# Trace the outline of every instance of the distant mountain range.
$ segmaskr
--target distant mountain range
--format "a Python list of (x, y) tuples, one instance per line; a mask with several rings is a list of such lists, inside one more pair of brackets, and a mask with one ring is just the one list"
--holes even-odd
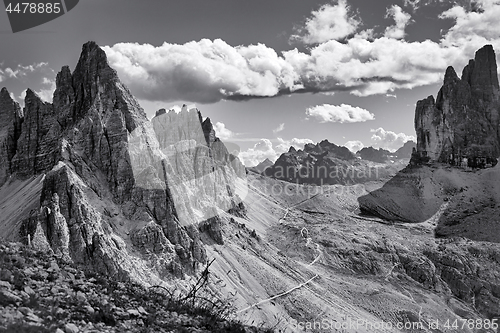
[(463, 70), (460, 79), (452, 66), (448, 67), (445, 74), (443, 84), (436, 97), (431, 96), (417, 102), (415, 116), (415, 129), (417, 136), (417, 150), (412, 160), (412, 164), (424, 164), (430, 162), (446, 163), (456, 166), (465, 166), (482, 168), (495, 165), (500, 154), (500, 91), (495, 53), (491, 45), (486, 45), (475, 53), (475, 58), (470, 60)]
[(274, 163), (267, 159), (256, 166), (248, 169), (254, 172), (261, 173), (274, 178), (294, 182), (319, 185), (326, 184), (339, 184), (362, 183), (379, 177), (386, 172), (383, 166), (376, 166), (371, 162), (392, 164), (395, 160), (409, 159), (416, 144), (412, 141), (407, 142), (394, 153), (381, 148), (366, 147), (353, 154), (348, 148), (331, 143), (326, 139), (317, 144), (307, 143), (303, 149), (298, 150), (292, 146), (289, 151), (281, 155)]
[(412, 141), (408, 141), (395, 152), (391, 152), (385, 149), (381, 148), (377, 149), (372, 147), (364, 147), (355, 154), (365, 160), (381, 163), (385, 163), (389, 161), (389, 160), (410, 158), (413, 150), (416, 146), (416, 143)]
[(361, 183), (387, 176), (390, 172), (383, 166), (373, 164), (373, 162), (380, 163), (392, 163), (396, 160), (411, 158), (412, 149), (416, 146), (414, 142), (408, 142), (394, 153), (387, 150), (370, 147), (362, 149), (355, 154), (345, 147), (330, 143), (327, 139), (315, 144), (310, 143), (298, 150), (291, 146), (289, 151), (283, 154), (273, 163), (268, 160), (249, 170), (263, 174), (270, 177), (295, 183), (320, 185), (327, 184), (350, 184)]

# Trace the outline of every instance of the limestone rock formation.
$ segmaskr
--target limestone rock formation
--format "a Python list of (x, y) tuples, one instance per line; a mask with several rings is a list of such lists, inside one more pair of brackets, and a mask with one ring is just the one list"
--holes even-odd
[(43, 102), (31, 89), (27, 89), (25, 100), (24, 117), (20, 136), (17, 142), (16, 154), (13, 158), (11, 164), (11, 169), (21, 176), (32, 176), (50, 170), (58, 158), (57, 144), (61, 130), (60, 126), (56, 120), (54, 106), (50, 103)]
[(416, 143), (413, 141), (408, 141), (392, 155), (399, 159), (410, 158), (414, 148), (416, 148)]
[[(44, 102), (32, 91), (28, 89), (25, 100), (24, 116), (5, 88), (0, 92), (0, 186), (10, 178), (12, 182), (41, 174), (45, 175), (38, 208), (25, 217), (20, 232), (25, 241), (50, 249), (59, 256), (81, 265), (88, 265), (102, 273), (126, 279), (131, 278), (149, 283), (170, 274), (180, 276), (193, 270), (207, 258), (199, 232), (206, 232), (222, 244), (224, 219), (218, 216), (223, 212), (244, 216), (245, 210), (241, 200), (245, 172), (241, 163), (216, 136), (209, 119), (203, 121), (199, 111), (183, 109), (180, 113), (159, 111), (151, 123), (130, 92), (120, 81), (115, 71), (108, 64), (105, 52), (93, 41), (83, 45), (81, 56), (74, 72), (64, 66), (57, 76), (53, 103)], [(145, 265), (151, 268), (152, 275), (144, 269)], [(211, 225), (210, 231), (205, 229), (207, 223)], [(211, 230), (219, 230), (215, 235)]]
[(343, 185), (363, 183), (391, 176), (401, 168), (395, 170), (391, 167), (387, 168), (371, 161), (357, 158), (347, 147), (339, 146), (324, 140), (317, 144), (310, 143), (305, 145), (303, 150), (291, 147), (288, 152), (281, 155), (272, 166), (266, 168), (263, 174), (270, 177), (294, 183), (304, 184), (325, 185), (332, 185), (339, 184)]
[(500, 131), (499, 126), (500, 94), (495, 53), (491, 45), (487, 45), (476, 52), (474, 60), (470, 60), (468, 65), (464, 69), (460, 79), (452, 67), (448, 67), (445, 74), (443, 85), (435, 100), (433, 96), (417, 102), (415, 117), (415, 128), (417, 136), (417, 147), (412, 159), (413, 164), (429, 162), (439, 162), (476, 167), (483, 167), (496, 164), (496, 159), (500, 154)]
[(13, 100), (5, 87), (0, 92), (0, 186), (4, 184), (11, 173), (11, 161), (15, 154), (17, 147), (17, 141), (20, 135), (23, 116), (22, 111), (18, 103)]

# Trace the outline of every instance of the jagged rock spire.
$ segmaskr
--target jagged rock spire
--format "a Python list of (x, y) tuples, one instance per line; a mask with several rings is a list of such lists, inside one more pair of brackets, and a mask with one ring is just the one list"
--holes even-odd
[(11, 161), (14, 156), (16, 151), (17, 141), (20, 134), (23, 115), (19, 104), (13, 100), (8, 90), (5, 87), (0, 90), (0, 186), (4, 184), (8, 177), (12, 174), (11, 167)]
[(495, 53), (491, 45), (487, 45), (477, 51), (474, 59), (470, 61), (463, 71), (461, 80), (451, 66), (447, 68), (444, 78), (443, 85), (438, 94), (436, 100), (431, 96), (424, 100), (417, 102), (415, 117), (415, 128), (417, 136), (417, 151), (412, 162), (417, 163), (424, 161), (437, 161), (459, 165), (466, 159), (474, 166), (493, 164), (500, 153), (499, 119), (500, 107), (499, 98), (500, 94)]

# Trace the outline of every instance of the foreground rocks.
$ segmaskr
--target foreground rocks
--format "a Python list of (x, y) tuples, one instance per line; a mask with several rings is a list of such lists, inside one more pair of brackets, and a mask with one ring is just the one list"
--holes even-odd
[(146, 289), (134, 283), (119, 283), (111, 279), (78, 269), (58, 257), (42, 251), (36, 251), (16, 243), (7, 243), (1, 242), (0, 247), (0, 332), (64, 332), (68, 333), (87, 332), (242, 332), (266, 332), (255, 328), (247, 327), (227, 319), (230, 313), (214, 307), (214, 310), (183, 306), (164, 293), (162, 288)]

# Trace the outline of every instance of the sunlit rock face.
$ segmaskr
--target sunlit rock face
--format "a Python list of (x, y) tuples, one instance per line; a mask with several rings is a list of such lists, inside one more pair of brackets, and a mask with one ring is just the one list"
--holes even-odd
[(109, 65), (105, 53), (92, 41), (83, 46), (80, 59), (73, 73), (65, 66), (57, 76), (53, 103), (42, 102), (34, 92), (28, 89), (25, 101), (24, 115), (5, 89), (0, 92), (0, 156), (0, 186), (8, 179), (19, 178), (23, 179), (40, 174), (45, 174), (39, 209), (26, 217), (20, 231), (24, 239), (38, 246), (47, 248), (71, 261), (120, 278), (133, 278), (150, 284), (169, 275), (181, 276), (196, 269), (198, 264), (206, 261), (206, 253), (199, 234), (204, 232), (218, 243), (223, 243), (223, 221), (219, 216), (222, 211), (243, 215), (245, 211), (240, 199), (244, 194), (244, 168), (236, 157), (228, 152), (224, 144), (217, 138), (209, 119), (204, 121), (199, 111), (183, 109), (180, 113), (160, 112), (150, 123), (143, 110)]
[(473, 167), (484, 167), (488, 165), (494, 165), (500, 153), (500, 134), (499, 130), (500, 94), (495, 53), (491, 45), (487, 45), (476, 52), (474, 60), (470, 60), (468, 65), (464, 69), (460, 79), (452, 67), (448, 67), (445, 74), (443, 85), (435, 100), (433, 96), (417, 102), (415, 117), (415, 128), (417, 136), (417, 147), (412, 162), (417, 163), (437, 161), (457, 165), (466, 164)]
[(151, 121), (160, 145), (161, 152), (165, 155), (164, 166), (165, 176), (170, 189), (177, 214), (182, 225), (187, 225), (204, 221), (217, 216), (219, 210), (226, 211), (237, 209), (245, 193), (239, 190), (245, 186), (237, 186), (237, 184), (245, 181), (245, 173), (244, 168), (240, 161), (228, 152), (224, 144), (216, 136), (208, 117), (203, 123), (201, 113), (196, 109), (187, 110), (185, 105), (180, 112), (171, 111), (167, 113), (159, 112)]

